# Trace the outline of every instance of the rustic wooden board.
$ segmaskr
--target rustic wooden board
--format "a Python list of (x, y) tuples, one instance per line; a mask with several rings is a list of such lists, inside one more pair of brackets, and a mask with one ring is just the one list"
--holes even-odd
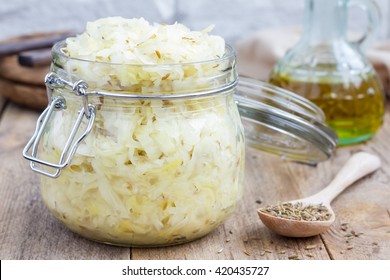
[[(242, 259), (289, 259), (295, 256), (300, 259), (390, 259), (390, 151), (387, 144), (390, 137), (390, 107), (388, 107), (385, 125), (373, 140), (365, 144), (344, 148), (339, 148), (333, 158), (315, 167), (284, 161), (279, 158), (251, 149), (247, 149), (245, 192), (236, 212), (225, 224), (204, 238), (183, 245), (160, 248), (122, 248), (96, 243), (77, 236), (53, 218), (45, 208), (39, 194), (38, 176), (30, 170), (27, 162), (21, 157), (21, 150), (32, 133), (38, 114), (8, 103), (0, 121), (0, 259), (7, 259)], [(379, 171), (359, 181), (335, 200), (333, 204), (337, 217), (335, 224), (328, 232), (316, 237), (299, 239), (281, 237), (274, 234), (264, 227), (257, 217), (256, 209), (265, 204), (297, 198), (315, 193), (329, 182), (351, 154), (360, 150), (376, 153), (382, 157), (383, 165)], [(349, 236), (352, 231), (364, 234), (357, 236)], [(349, 224), (342, 227), (343, 222)]]
[[(16, 103), (27, 107), (41, 110), (47, 106), (47, 98), (44, 80), (45, 75), (48, 73), (50, 66), (48, 65), (32, 67), (25, 67), (20, 65), (18, 61), (18, 54), (0, 57), (0, 95), (4, 95), (8, 99)], [(66, 33), (40, 33), (29, 35), (12, 38), (5, 41), (0, 41), (0, 44), (12, 42), (23, 42), (36, 39), (43, 38), (50, 36), (61, 36)]]
[(46, 90), (46, 88), (42, 86), (26, 85), (27, 84), (18, 83), (0, 78), (0, 88), (3, 96), (16, 103), (20, 105), (39, 110), (43, 110), (48, 104), (48, 100)]
[(49, 69), (49, 64), (48, 66), (36, 67), (32, 68), (19, 65), (17, 55), (13, 55), (8, 57), (0, 58), (0, 77), (3, 79), (16, 82), (17, 83), (32, 85), (39, 86), (44, 86), (44, 76), (48, 73)]

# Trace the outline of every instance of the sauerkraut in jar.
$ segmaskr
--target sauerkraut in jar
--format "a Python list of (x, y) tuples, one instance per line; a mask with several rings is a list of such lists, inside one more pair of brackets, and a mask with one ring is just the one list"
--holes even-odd
[[(64, 149), (75, 125), (76, 119), (87, 100), (93, 110), (93, 121), (89, 123), (88, 116), (84, 117), (73, 139), (77, 139), (88, 126), (92, 124), (90, 133), (81, 140), (70, 161), (54, 179), (47, 176), (41, 176), (41, 192), (48, 209), (70, 229), (88, 238), (101, 242), (119, 245), (140, 246), (160, 246), (186, 242), (203, 236), (219, 226), (234, 210), (241, 194), (244, 158), (244, 137), (240, 117), (232, 95), (237, 81), (234, 51), (219, 37), (207, 34), (211, 28), (198, 32), (191, 31), (183, 25), (152, 25), (142, 19), (105, 18), (88, 24), (86, 32), (74, 38), (70, 38), (54, 46), (51, 70), (56, 78), (57, 86), (49, 88), (52, 93), (51, 102), (60, 96), (66, 104), (56, 106), (47, 121), (40, 142), (39, 156), (46, 162), (54, 163), (61, 162)], [(82, 97), (74, 90), (80, 85), (79, 80), (85, 81)], [(41, 169), (51, 170), (50, 166)]]

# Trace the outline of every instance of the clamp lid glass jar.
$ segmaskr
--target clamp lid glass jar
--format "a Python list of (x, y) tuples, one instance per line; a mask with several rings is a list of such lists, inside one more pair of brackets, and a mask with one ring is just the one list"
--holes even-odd
[[(71, 58), (63, 52), (64, 42), (53, 47), (53, 62), (46, 81), (49, 92), (50, 104), (38, 121), (36, 133), (26, 147), (24, 154), (31, 162), (32, 169), (46, 176), (41, 176), (41, 192), (46, 205), (51, 212), (70, 229), (88, 238), (102, 242), (120, 245), (157, 246), (181, 243), (201, 237), (220, 225), (233, 211), (241, 195), (244, 158), (244, 140), (243, 129), (233, 95), (237, 80), (234, 51), (227, 46), (225, 56), (215, 60), (195, 63), (164, 65), (130, 65), (99, 63)], [(140, 85), (132, 83), (128, 86), (112, 83), (114, 73), (161, 75), (160, 84), (152, 85), (149, 78), (141, 79)], [(163, 79), (168, 75), (173, 76), (182, 72), (187, 73), (184, 79)], [(98, 80), (87, 75), (91, 72), (95, 74), (100, 71), (102, 78)], [(204, 71), (195, 79), (196, 71)]]
[[(233, 212), (242, 192), (244, 161), (244, 133), (239, 110), (247, 127), (248, 144), (298, 160), (312, 163), (328, 158), (335, 146), (334, 134), (322, 124), (323, 116), (319, 109), (306, 100), (273, 87), (251, 81), (240, 81), (239, 87), (233, 48), (227, 46), (223, 58), (193, 63), (151, 65), (134, 65), (94, 62), (69, 57), (63, 52), (64, 42), (54, 46), (51, 72), (46, 79), (50, 104), (38, 120), (36, 132), (23, 151), (24, 156), (31, 161), (31, 168), (46, 176), (41, 176), (41, 192), (48, 209), (70, 229), (90, 239), (111, 244), (139, 246), (160, 246), (186, 242), (203, 236), (217, 227)], [(140, 84), (132, 82), (132, 73), (145, 77)], [(129, 79), (129, 85), (122, 84), (123, 77), (117, 79), (120, 73)], [(153, 75), (160, 75), (159, 83), (150, 83)], [(171, 78), (178, 73), (184, 76), (181, 80)]]

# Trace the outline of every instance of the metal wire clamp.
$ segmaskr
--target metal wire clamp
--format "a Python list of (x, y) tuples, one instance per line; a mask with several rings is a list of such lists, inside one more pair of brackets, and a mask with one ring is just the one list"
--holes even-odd
[[(87, 93), (86, 91), (87, 85), (84, 81), (80, 80), (72, 84), (62, 79), (57, 75), (53, 73), (50, 73), (46, 76), (45, 81), (48, 91), (48, 96), (51, 102), (37, 120), (35, 132), (23, 150), (23, 156), (30, 161), (30, 167), (35, 171), (41, 174), (54, 178), (58, 178), (62, 170), (70, 164), (77, 149), (80, 144), (91, 131), (95, 118), (95, 113), (96, 109), (94, 105), (88, 104)], [(83, 106), (79, 111), (76, 121), (68, 138), (62, 152), (58, 163), (52, 163), (38, 158), (37, 156), (39, 143), (47, 125), (54, 111), (58, 111), (66, 109), (66, 100), (63, 96), (52, 97), (53, 89), (65, 88), (69, 87), (77, 95), (83, 97)], [(82, 134), (76, 139), (75, 138), (84, 117), (85, 116), (88, 121), (88, 125)], [(49, 168), (44, 169), (39, 165), (43, 165)], [(32, 147), (31, 155), (28, 153)]]

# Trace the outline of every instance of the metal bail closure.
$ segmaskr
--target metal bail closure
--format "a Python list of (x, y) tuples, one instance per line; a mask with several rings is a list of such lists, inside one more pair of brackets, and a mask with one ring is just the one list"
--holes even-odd
[[(95, 118), (95, 106), (87, 103), (86, 83), (82, 81), (78, 81), (73, 85), (71, 85), (73, 91), (78, 95), (82, 95), (83, 99), (83, 106), (80, 110), (74, 125), (62, 152), (58, 163), (53, 163), (42, 160), (37, 157), (39, 143), (50, 119), (54, 111), (62, 110), (66, 108), (66, 102), (64, 97), (60, 96), (54, 98), (50, 104), (38, 118), (35, 131), (32, 137), (23, 150), (23, 156), (30, 161), (30, 167), (35, 171), (41, 174), (54, 178), (59, 177), (61, 170), (68, 166), (72, 160), (75, 153), (79, 145), (91, 131)], [(84, 132), (76, 140), (75, 138), (84, 117), (85, 116), (88, 120), (88, 124)], [(54, 85), (48, 85), (49, 92), (55, 88), (64, 87), (70, 85), (66, 82), (61, 85), (59, 84), (65, 81), (59, 78)], [(52, 171), (46, 170), (38, 165), (43, 165), (55, 170)], [(31, 155), (28, 153), (32, 147)]]

